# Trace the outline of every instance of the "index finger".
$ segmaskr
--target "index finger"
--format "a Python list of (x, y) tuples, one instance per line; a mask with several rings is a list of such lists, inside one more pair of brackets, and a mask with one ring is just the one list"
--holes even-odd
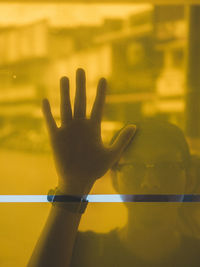
[(97, 90), (95, 101), (93, 105), (93, 107), (91, 113), (91, 119), (95, 120), (96, 122), (100, 123), (101, 121), (103, 110), (104, 105), (105, 101), (106, 93), (106, 84), (107, 86), (106, 80), (105, 78), (101, 78), (99, 81), (98, 85)]

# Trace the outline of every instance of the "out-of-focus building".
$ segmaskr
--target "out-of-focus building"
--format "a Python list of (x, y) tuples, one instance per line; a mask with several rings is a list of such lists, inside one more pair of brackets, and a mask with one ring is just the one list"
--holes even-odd
[(147, 116), (160, 116), (168, 118), (174, 121), (183, 121), (184, 101), (184, 49), (186, 41), (186, 23), (183, 6), (155, 6), (155, 8), (150, 7), (131, 16), (126, 19), (105, 19), (102, 25), (98, 26), (58, 27), (52, 27), (47, 20), (39, 21), (29, 25), (14, 27), (0, 27), (0, 79), (1, 83), (0, 96), (0, 122), (2, 126), (0, 138), (5, 144), (8, 137), (10, 146), (19, 142), (19, 147), (26, 146), (26, 140), (35, 144), (33, 148), (42, 148), (45, 142), (42, 138), (43, 125), (40, 105), (42, 97), (46, 96), (50, 99), (55, 117), (59, 118), (59, 79), (62, 75), (66, 75), (70, 78), (72, 100), (75, 92), (75, 71), (77, 67), (85, 68), (87, 75), (87, 90), (89, 111), (95, 96), (98, 79), (102, 76), (107, 77), (109, 85), (108, 89), (107, 104), (105, 110), (105, 128), (109, 131), (119, 127), (121, 123), (135, 121)]
[(117, 30), (108, 32), (96, 38), (97, 43), (102, 44), (110, 44), (112, 54), (111, 69), (111, 73), (108, 79), (110, 89), (108, 97), (108, 103), (106, 107), (106, 115), (113, 120), (118, 120), (122, 122), (132, 122), (138, 120), (143, 116), (142, 107), (144, 102), (155, 97), (155, 84), (158, 73), (158, 64), (153, 60), (155, 56), (153, 38), (153, 9), (149, 7), (149, 9), (129, 17), (126, 21), (123, 21), (122, 26)]
[[(28, 26), (16, 27), (0, 28), (0, 70), (1, 92), (0, 100), (1, 104), (0, 115), (16, 115), (24, 112), (27, 113), (33, 112), (32, 107), (29, 102), (33, 103), (37, 99), (37, 95), (40, 94), (39, 89), (40, 85), (43, 81), (43, 70), (47, 64), (47, 56), (48, 52), (47, 39), (47, 21), (42, 21)], [(25, 104), (27, 109), (22, 110)]]
[(184, 122), (185, 100), (185, 54), (187, 39), (187, 22), (185, 14), (185, 6), (175, 6), (155, 6), (154, 11), (154, 17), (155, 49), (157, 53), (162, 57), (162, 67), (161, 72), (157, 80), (156, 85), (157, 98), (154, 104), (155, 109), (156, 113), (159, 113), (183, 127)]
[[(48, 33), (48, 26), (47, 21), (40, 21), (30, 25), (26, 25), (19, 27), (0, 27), (0, 81), (1, 85), (0, 94), (0, 111), (1, 131), (0, 138), (2, 146), (30, 148), (28, 144), (36, 142), (36, 146), (38, 145), (36, 132), (41, 129), (41, 124), (38, 120), (37, 115), (39, 109), (40, 103), (41, 92), (44, 86), (43, 78), (45, 69), (48, 64), (48, 41), (47, 37)], [(36, 130), (32, 130), (34, 126)]]

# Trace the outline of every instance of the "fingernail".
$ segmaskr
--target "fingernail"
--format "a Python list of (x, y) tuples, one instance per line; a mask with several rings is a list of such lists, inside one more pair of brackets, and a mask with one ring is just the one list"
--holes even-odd
[(107, 80), (105, 78), (101, 78), (100, 81), (101, 85), (105, 87), (107, 84)]
[(78, 68), (77, 70), (77, 74), (82, 75), (84, 75), (85, 72), (83, 68)]
[(135, 133), (137, 129), (136, 125), (128, 125), (128, 127), (127, 125), (128, 129), (127, 132), (128, 130), (128, 135), (133, 136)]
[(68, 77), (64, 76), (62, 77), (61, 77), (60, 81), (61, 85), (65, 85), (64, 86), (69, 84), (69, 80)]

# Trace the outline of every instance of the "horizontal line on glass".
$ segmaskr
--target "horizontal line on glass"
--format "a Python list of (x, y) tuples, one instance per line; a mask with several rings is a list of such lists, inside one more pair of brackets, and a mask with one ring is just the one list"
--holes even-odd
[[(181, 194), (173, 194), (168, 195), (164, 194), (160, 195), (156, 194), (152, 195), (148, 194), (144, 195), (139, 194), (135, 195), (115, 194), (91, 194), (86, 197), (86, 201), (93, 203), (110, 203), (131, 202), (200, 202), (200, 194), (191, 194), (187, 195)], [(53, 196), (41, 195), (0, 195), (0, 203), (48, 203), (47, 197), (53, 198)], [(67, 201), (70, 202), (72, 201)]]

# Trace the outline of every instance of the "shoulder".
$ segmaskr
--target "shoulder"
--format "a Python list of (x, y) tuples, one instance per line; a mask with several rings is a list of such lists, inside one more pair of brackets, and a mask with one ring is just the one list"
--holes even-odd
[(195, 237), (183, 235), (182, 238), (182, 243), (185, 248), (187, 248), (188, 251), (189, 249), (193, 251), (196, 250), (198, 250), (199, 253), (200, 249), (200, 239)]
[(85, 250), (89, 248), (90, 246), (92, 247), (96, 247), (98, 245), (99, 241), (100, 237), (101, 239), (101, 234), (91, 231), (88, 231), (84, 232), (78, 232), (76, 238), (74, 246), (74, 250)]
[(116, 243), (117, 233), (116, 229), (106, 233), (98, 233), (91, 231), (82, 232), (78, 232), (76, 238), (73, 251), (72, 260), (72, 265), (70, 266), (80, 266), (81, 264), (84, 266), (90, 266), (90, 261), (93, 267), (94, 266), (100, 266), (98, 265), (103, 257), (107, 247), (110, 247), (111, 242), (112, 243)]
[[(200, 256), (200, 239), (183, 235), (181, 239), (181, 246), (177, 254), (178, 257), (181, 262), (182, 266), (196, 266), (194, 267), (199, 266)], [(197, 264), (198, 262), (198, 265)]]
[(105, 246), (107, 242), (108, 243), (109, 243), (113, 241), (117, 238), (117, 229), (115, 229), (107, 233), (98, 233), (91, 231), (82, 232), (78, 232), (77, 235), (75, 243), (74, 249), (79, 248), (83, 246), (87, 249), (91, 246), (93, 248), (98, 248), (102, 242)]

